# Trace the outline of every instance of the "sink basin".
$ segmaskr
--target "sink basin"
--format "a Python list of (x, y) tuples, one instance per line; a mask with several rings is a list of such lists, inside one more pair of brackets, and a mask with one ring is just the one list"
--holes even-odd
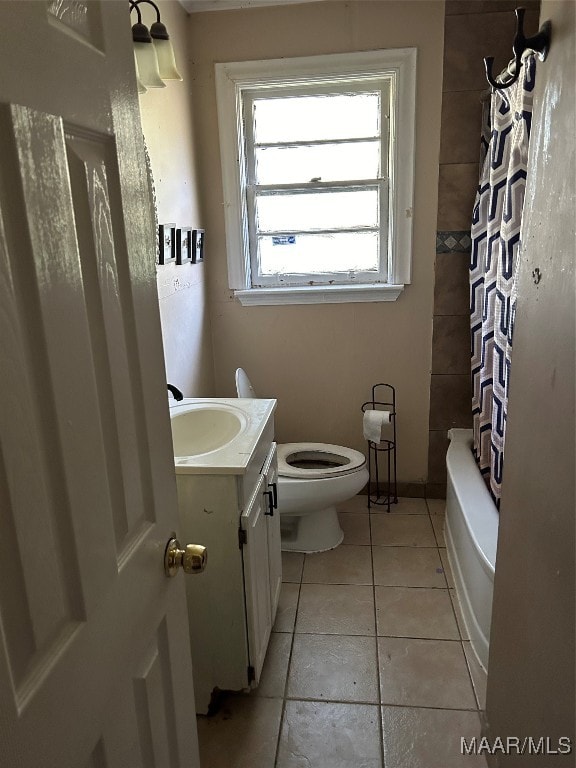
[(245, 415), (239, 409), (228, 405), (203, 402), (194, 402), (171, 408), (171, 424), (174, 453), (175, 457), (188, 456), (196, 456), (212, 452), (222, 448), (230, 443), (245, 429), (247, 422)]

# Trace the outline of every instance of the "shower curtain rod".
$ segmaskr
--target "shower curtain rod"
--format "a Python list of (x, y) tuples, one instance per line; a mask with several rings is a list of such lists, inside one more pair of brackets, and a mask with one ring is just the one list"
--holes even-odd
[[(516, 32), (512, 46), (514, 57), (496, 79), (493, 78), (492, 72), (494, 57), (485, 57), (484, 62), (486, 77), (491, 87), (500, 90), (508, 87), (518, 80), (522, 63), (522, 56), (527, 49), (537, 53), (543, 62), (546, 58), (550, 47), (551, 37), (551, 22), (548, 20), (543, 23), (538, 33), (531, 37), (525, 37), (523, 28), (525, 8), (520, 7), (515, 10), (517, 20), (516, 27)], [(503, 82), (498, 81), (508, 73), (510, 80)], [(511, 66), (515, 67), (514, 72), (510, 71)]]

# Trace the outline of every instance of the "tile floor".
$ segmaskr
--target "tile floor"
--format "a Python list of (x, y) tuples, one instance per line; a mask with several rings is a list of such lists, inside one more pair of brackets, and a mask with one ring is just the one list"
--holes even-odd
[(381, 506), (367, 510), (367, 496), (357, 496), (339, 509), (345, 540), (336, 550), (312, 555), (283, 553), (283, 585), (278, 611), (259, 687), (250, 693), (225, 694), (220, 711), (212, 717), (198, 717), (198, 725), (202, 768), (462, 768), (485, 765), (484, 757), (462, 756), (460, 737), (480, 736), (479, 713), (485, 702), (485, 674), (473, 655), (460, 615), (443, 539), (444, 501), (402, 498), (389, 515)]

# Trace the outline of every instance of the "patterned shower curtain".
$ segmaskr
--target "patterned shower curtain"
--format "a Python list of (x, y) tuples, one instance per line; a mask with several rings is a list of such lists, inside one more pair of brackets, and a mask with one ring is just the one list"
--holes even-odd
[(499, 506), (502, 478), (512, 343), (516, 300), (516, 280), (532, 109), (532, 101), (536, 64), (534, 54), (524, 57), (520, 78), (508, 88), (493, 92), (484, 114), (481, 150), (481, 174), (474, 208), (471, 233), (472, 245), (470, 276), (471, 298), (471, 318), (474, 455), (495, 502)]

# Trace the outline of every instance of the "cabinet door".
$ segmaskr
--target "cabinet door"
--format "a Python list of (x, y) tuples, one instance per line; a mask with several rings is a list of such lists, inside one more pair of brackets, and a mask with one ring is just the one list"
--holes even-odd
[(241, 527), (247, 533), (243, 550), (244, 581), (250, 661), (254, 671), (254, 684), (258, 683), (266, 652), (272, 625), (272, 618), (270, 602), (270, 587), (268, 553), (267, 506), (267, 498), (264, 494), (266, 478), (262, 474), (248, 506), (241, 516)]
[(280, 514), (277, 508), (277, 484), (278, 480), (277, 461), (277, 445), (273, 441), (271, 449), (263, 468), (262, 472), (265, 476), (265, 486), (264, 491), (272, 494), (273, 510), (267, 508), (266, 512), (274, 512), (267, 515), (268, 558), (270, 589), (270, 603), (272, 623), (274, 623), (280, 593), (282, 578), (281, 544), (280, 527)]

